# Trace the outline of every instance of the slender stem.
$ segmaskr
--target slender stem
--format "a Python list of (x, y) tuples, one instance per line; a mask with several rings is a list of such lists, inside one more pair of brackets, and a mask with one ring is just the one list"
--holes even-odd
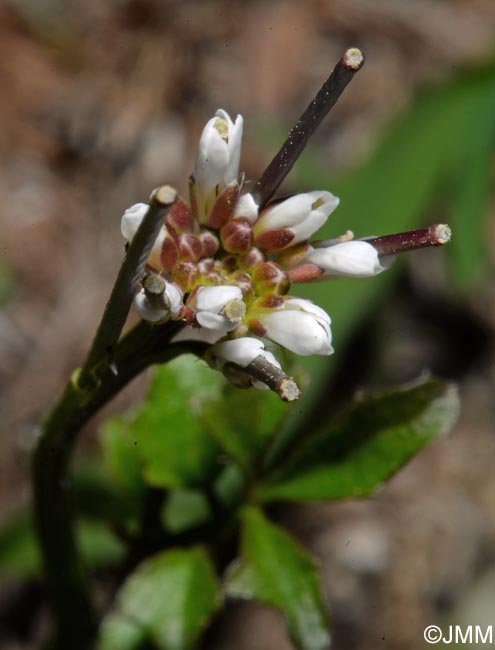
[(290, 132), (287, 139), (255, 185), (253, 191), (253, 196), (261, 211), (267, 204), (292, 168), (294, 164), (301, 154), (309, 140), (321, 122), (336, 102), (354, 75), (362, 66), (364, 62), (364, 57), (358, 48), (348, 48), (313, 100), (309, 105)]
[(435, 247), (444, 245), (450, 241), (451, 233), (449, 226), (442, 224), (434, 224), (428, 228), (411, 231), (367, 239), (368, 243), (372, 245), (377, 251), (382, 256), (400, 253), (427, 247)]
[(149, 208), (131, 242), (108, 301), (88, 355), (79, 375), (78, 382), (80, 388), (87, 388), (99, 380), (102, 373), (108, 364), (112, 362), (112, 351), (120, 337), (123, 328), (141, 277), (165, 216), (177, 199), (177, 193), (175, 189), (165, 185), (158, 188), (152, 193)]
[(260, 355), (245, 367), (236, 366), (242, 370), (242, 371), (263, 382), (273, 391), (277, 393), (282, 400), (288, 402), (297, 400), (300, 395), (300, 390), (295, 380), (291, 377), (287, 375), (280, 369), (272, 364)]
[(141, 322), (117, 344), (138, 284), (166, 213), (176, 199), (177, 192), (168, 186), (161, 186), (152, 195), (149, 208), (127, 252), (86, 360), (80, 373), (72, 377), (60, 398), (42, 425), (39, 439), (33, 457), (34, 516), (40, 543), (47, 591), (54, 619), (54, 647), (58, 649), (85, 650), (91, 647), (96, 629), (96, 620), (92, 609), (86, 577), (77, 552), (69, 479), (69, 467), (77, 435), (83, 426), (102, 405), (106, 403), (139, 372), (155, 361), (164, 360), (164, 354), (171, 358), (185, 349), (181, 347), (168, 346), (165, 354), (163, 345), (181, 328), (182, 324), (172, 323), (154, 328)]
[(33, 459), (34, 512), (43, 560), (47, 593), (52, 607), (54, 622), (54, 634), (53, 647), (62, 650), (88, 650), (92, 645), (96, 631), (96, 618), (92, 609), (86, 573), (81, 563), (76, 544), (74, 525), (74, 517), (69, 478), (70, 462), (77, 434), (93, 415), (116, 395), (126, 384), (147, 367), (157, 362), (166, 362), (185, 352), (202, 354), (207, 346), (203, 344), (180, 343), (169, 344), (171, 339), (182, 327), (182, 323), (172, 322), (157, 326), (151, 326), (141, 321), (120, 341), (115, 350), (115, 364), (119, 371), (116, 375), (109, 366), (104, 371), (100, 382), (89, 391), (82, 393), (74, 380), (70, 381), (58, 402), (42, 425), (41, 435)]

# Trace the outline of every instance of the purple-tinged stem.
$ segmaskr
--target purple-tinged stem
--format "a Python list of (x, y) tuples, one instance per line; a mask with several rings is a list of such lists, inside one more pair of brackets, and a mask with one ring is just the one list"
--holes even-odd
[(283, 371), (272, 364), (260, 355), (245, 367), (236, 366), (244, 372), (261, 381), (267, 385), (273, 391), (278, 394), (283, 401), (289, 402), (297, 400), (300, 395), (300, 390), (295, 380), (291, 377), (285, 374)]
[(326, 115), (334, 105), (354, 75), (364, 65), (364, 56), (358, 48), (348, 48), (313, 100), (309, 105), (290, 132), (287, 139), (255, 185), (253, 191), (253, 195), (261, 210), (273, 196), (301, 154), (309, 140)]
[(451, 235), (451, 230), (449, 226), (444, 224), (435, 224), (427, 228), (373, 238), (367, 240), (378, 252), (382, 256), (405, 252), (422, 248), (442, 246), (450, 241)]

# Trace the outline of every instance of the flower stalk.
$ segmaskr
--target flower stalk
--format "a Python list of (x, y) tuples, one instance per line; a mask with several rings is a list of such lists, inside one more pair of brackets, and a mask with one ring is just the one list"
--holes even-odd
[(321, 122), (335, 104), (356, 73), (364, 65), (364, 56), (358, 48), (349, 48), (344, 53), (332, 72), (292, 129), (283, 145), (255, 185), (253, 191), (253, 196), (260, 209), (266, 206), (292, 168)]

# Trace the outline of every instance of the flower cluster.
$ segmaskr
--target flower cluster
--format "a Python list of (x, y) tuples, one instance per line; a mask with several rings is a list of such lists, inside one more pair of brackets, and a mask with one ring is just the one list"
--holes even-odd
[[(181, 320), (187, 325), (180, 335), (182, 339), (198, 339), (213, 343), (206, 355), (208, 363), (221, 371), (237, 385), (267, 387), (242, 370), (259, 357), (280, 368), (271, 350), (278, 344), (299, 355), (328, 355), (333, 353), (329, 315), (313, 302), (290, 295), (291, 284), (338, 276), (367, 277), (376, 275), (391, 265), (394, 256), (380, 256), (376, 248), (366, 240), (354, 240), (351, 231), (336, 240), (313, 242), (308, 241), (340, 203), (339, 199), (327, 191), (315, 191), (272, 202), (260, 210), (253, 195), (245, 191), (244, 177), (239, 171), (243, 120), (239, 115), (234, 122), (224, 110), (220, 110), (208, 121), (201, 135), (195, 168), (191, 178), (189, 203), (179, 197), (168, 213), (148, 259), (148, 268), (166, 279), (160, 301), (151, 300), (143, 288), (136, 296), (135, 305), (141, 317), (148, 322), (157, 323), (170, 319)], [(122, 234), (130, 243), (149, 207), (145, 204), (135, 204), (122, 217)]]

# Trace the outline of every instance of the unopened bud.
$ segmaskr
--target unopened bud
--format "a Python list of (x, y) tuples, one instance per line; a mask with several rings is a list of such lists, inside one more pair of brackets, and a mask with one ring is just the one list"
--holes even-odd
[(284, 271), (274, 262), (266, 262), (257, 266), (252, 274), (253, 282), (255, 286), (256, 290), (259, 295), (268, 294), (277, 294), (282, 295), (288, 292), (290, 285), (289, 279)]
[(237, 286), (241, 289), (242, 294), (245, 301), (250, 302), (254, 296), (254, 286), (252, 282), (251, 277), (247, 272), (240, 270), (233, 272), (229, 277), (229, 281)]
[(243, 268), (250, 270), (261, 264), (265, 261), (265, 256), (258, 248), (252, 247), (248, 252), (243, 254), (239, 256), (239, 265)]
[(197, 267), (195, 264), (188, 262), (182, 262), (178, 264), (173, 276), (174, 281), (182, 288), (185, 293), (191, 292), (197, 285), (199, 279), (199, 275)]
[(201, 241), (196, 235), (190, 234), (182, 234), (178, 236), (179, 253), (181, 261), (198, 262), (201, 257), (203, 249)]
[(239, 194), (239, 187), (236, 181), (222, 191), (216, 200), (209, 214), (207, 225), (211, 228), (220, 229), (233, 216)]
[(223, 246), (228, 251), (234, 253), (241, 253), (246, 252), (253, 246), (253, 233), (249, 221), (244, 218), (236, 218), (226, 223), (221, 229), (220, 234)]
[(179, 250), (177, 240), (177, 236), (172, 234), (168, 228), (163, 228), (165, 235), (161, 244), (160, 257), (160, 261), (161, 269), (166, 272), (171, 272), (177, 265), (179, 258)]
[(179, 197), (178, 199), (171, 208), (167, 216), (166, 221), (178, 234), (192, 232), (193, 226), (193, 221), (190, 209), (182, 197)]
[(219, 247), (219, 240), (211, 231), (207, 230), (203, 230), (199, 233), (198, 237), (201, 243), (202, 248), (202, 252), (201, 256), (207, 258), (213, 258), (217, 251)]

